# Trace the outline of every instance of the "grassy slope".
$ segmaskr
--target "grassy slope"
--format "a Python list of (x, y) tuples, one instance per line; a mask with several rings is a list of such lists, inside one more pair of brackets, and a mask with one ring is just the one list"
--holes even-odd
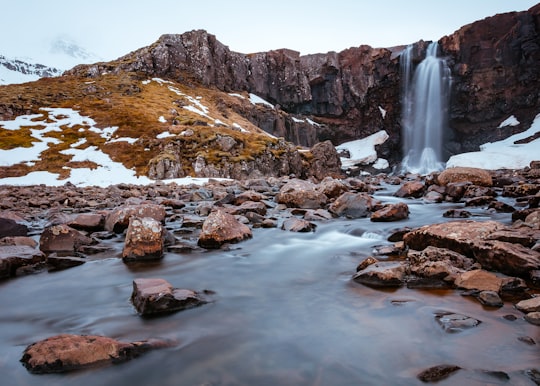
[[(44, 118), (37, 119), (47, 120), (46, 112), (40, 111), (40, 107), (63, 107), (72, 108), (93, 119), (100, 128), (116, 126), (118, 128), (113, 137), (138, 138), (132, 145), (126, 142), (105, 143), (105, 139), (87, 130), (80, 132), (77, 126), (72, 128), (64, 127), (62, 132), (51, 132), (45, 135), (61, 140), (60, 144), (49, 144), (49, 149), (42, 153), (41, 160), (32, 166), (21, 164), (0, 168), (0, 177), (23, 175), (31, 171), (45, 170), (65, 175), (70, 171), (63, 166), (76, 166), (92, 167), (91, 163), (79, 165), (70, 162), (71, 156), (58, 153), (68, 148), (84, 136), (88, 141), (79, 147), (98, 146), (114, 160), (136, 170), (138, 174), (146, 174), (149, 160), (158, 155), (166, 142), (174, 140), (182, 142), (183, 158), (190, 160), (201, 154), (210, 161), (220, 158), (219, 150), (207, 147), (218, 134), (227, 135), (244, 144), (241, 154), (235, 154), (233, 161), (248, 158), (262, 151), (276, 140), (264, 134), (248, 121), (229, 109), (234, 104), (250, 102), (216, 90), (199, 87), (188, 87), (179, 83), (142, 82), (148, 79), (136, 73), (115, 74), (105, 74), (91, 79), (66, 75), (56, 78), (46, 78), (20, 85), (0, 86), (0, 105), (17, 106), (23, 110), (44, 114)], [(35, 141), (28, 128), (12, 131), (0, 128), (0, 149), (11, 149), (15, 147), (27, 147)], [(189, 97), (195, 98), (208, 108), (209, 119), (182, 107), (194, 104)], [(194, 130), (194, 135), (188, 138), (180, 137), (156, 139), (156, 135), (166, 131), (178, 133), (188, 129)], [(230, 128), (234, 122), (251, 132), (246, 133)], [(213, 119), (217, 119), (229, 127), (215, 126)], [(161, 115), (167, 120), (164, 124), (158, 120)]]

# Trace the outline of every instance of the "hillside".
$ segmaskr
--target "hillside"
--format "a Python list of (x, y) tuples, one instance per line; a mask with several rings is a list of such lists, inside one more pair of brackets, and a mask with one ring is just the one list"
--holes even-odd
[[(99, 151), (139, 175), (160, 179), (189, 176), (210, 177), (242, 177), (296, 173), (301, 175), (309, 169), (309, 154), (293, 145), (268, 134), (251, 123), (243, 116), (263, 112), (280, 115), (270, 104), (247, 93), (225, 93), (216, 89), (155, 78), (151, 79), (140, 73), (120, 71), (116, 73), (103, 73), (91, 79), (75, 75), (66, 75), (56, 78), (45, 78), (29, 84), (0, 86), (0, 113), (6, 121), (0, 123), (0, 178), (19, 176), (38, 171), (46, 171), (57, 174), (59, 179), (67, 178), (73, 169), (82, 168), (97, 170), (100, 165), (86, 150), (86, 158), (80, 152), (88, 149)], [(20, 149), (26, 149), (24, 157), (17, 159)], [(13, 124), (17, 116), (23, 124)], [(329, 171), (339, 173), (339, 166)], [(262, 161), (273, 164), (263, 166)]]

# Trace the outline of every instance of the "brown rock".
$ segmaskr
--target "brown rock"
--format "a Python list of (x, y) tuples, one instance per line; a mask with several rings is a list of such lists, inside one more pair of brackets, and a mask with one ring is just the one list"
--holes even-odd
[(93, 240), (82, 233), (64, 224), (55, 225), (45, 228), (40, 237), (40, 250), (46, 253), (55, 252), (73, 252), (78, 250), (81, 246), (94, 244)]
[(475, 185), (486, 186), (492, 186), (493, 184), (492, 178), (489, 172), (483, 169), (474, 168), (470, 167), (453, 167), (445, 170), (439, 174), (438, 179), (438, 184), (445, 186), (450, 183), (461, 182), (470, 182)]
[(537, 270), (540, 265), (540, 252), (535, 251), (518, 244), (514, 244), (501, 241), (476, 241), (473, 246), (472, 250), (477, 261), (487, 270), (494, 270), (508, 275), (522, 277), (528, 279), (531, 271)]
[(107, 337), (90, 335), (76, 335), (64, 334), (62, 335), (54, 336), (30, 345), (24, 351), (21, 361), (29, 372), (38, 374), (66, 372), (111, 363), (118, 363), (132, 359), (151, 349), (166, 346), (164, 342), (152, 341), (147, 341), (128, 343), (124, 343)]
[(236, 215), (245, 215), (250, 212), (256, 213), (262, 216), (266, 215), (267, 209), (265, 204), (261, 202), (245, 201), (240, 205), (236, 207), (231, 208), (229, 213)]
[(470, 290), (489, 291), (500, 292), (502, 285), (502, 278), (498, 277), (494, 274), (483, 270), (471, 270), (473, 271), (464, 272), (459, 275), (455, 281), (455, 285), (459, 288)]
[(372, 213), (370, 219), (375, 222), (384, 222), (397, 221), (402, 220), (408, 218), (409, 214), (409, 209), (407, 204), (403, 203), (398, 203), (394, 204), (389, 204), (382, 208)]
[(284, 204), (289, 207), (294, 207), (308, 209), (315, 209), (320, 208), (326, 204), (328, 198), (324, 194), (317, 190), (317, 186), (309, 181), (297, 179), (293, 179), (284, 185), (280, 190), (276, 197), (276, 201), (281, 204)]
[(186, 289), (175, 289), (170, 283), (165, 280), (157, 278), (140, 278), (133, 281), (133, 289), (131, 301), (140, 315), (147, 315), (176, 312), (208, 303), (203, 297), (194, 291)]
[(349, 218), (360, 218), (368, 216), (378, 203), (378, 202), (366, 193), (359, 193), (345, 192), (334, 201), (329, 207), (329, 211), (337, 216), (343, 216)]
[(34, 240), (34, 239), (30, 237), (20, 236), (16, 236), (12, 237), (5, 237), (1, 239), (0, 240), (0, 246), (4, 245), (21, 246), (25, 245), (30, 247), (35, 248), (38, 246), (38, 242)]
[(258, 202), (262, 201), (263, 200), (267, 198), (264, 194), (257, 192), (253, 190), (249, 190), (244, 192), (243, 192), (235, 197), (234, 200), (234, 204), (236, 205), (240, 205), (247, 201)]
[(408, 197), (412, 197), (417, 198), (422, 197), (425, 189), (425, 184), (421, 181), (416, 180), (414, 181), (409, 181), (403, 184), (394, 194), (394, 196), (403, 198)]
[(342, 174), (341, 169), (341, 160), (334, 146), (331, 141), (327, 140), (315, 144), (310, 150), (312, 157), (309, 170), (308, 175), (315, 177), (317, 180), (321, 180), (328, 176), (338, 176)]
[(198, 245), (204, 248), (217, 248), (226, 243), (235, 243), (252, 237), (251, 230), (246, 225), (242, 224), (232, 215), (227, 213), (223, 210), (217, 209), (209, 215), (203, 224), (201, 233), (198, 240)]
[(458, 275), (466, 270), (471, 268), (474, 264), (473, 260), (453, 251), (447, 249), (428, 246), (422, 251), (409, 250), (407, 254), (410, 265), (410, 272), (418, 277), (423, 278), (442, 281), (447, 284), (452, 284)]
[(12, 219), (8, 218), (0, 217), (0, 238), (4, 237), (13, 236), (27, 236), (28, 230), (27, 226), (19, 223)]
[(515, 306), (517, 309), (525, 313), (536, 312), (540, 312), (540, 296), (537, 296), (532, 298), (520, 301)]
[(105, 230), (109, 231), (113, 231), (116, 233), (122, 233), (128, 226), (130, 217), (135, 216), (142, 218), (145, 217), (150, 217), (157, 221), (162, 222), (164, 221), (166, 214), (165, 209), (162, 205), (150, 204), (141, 204), (139, 205), (128, 205), (117, 208), (107, 214), (105, 221)]
[(342, 180), (335, 179), (331, 177), (325, 177), (318, 185), (318, 190), (330, 199), (335, 198), (339, 196), (343, 193), (348, 191), (349, 189), (346, 184), (341, 181)]
[(379, 262), (369, 265), (365, 268), (357, 272), (353, 276), (353, 280), (359, 283), (374, 287), (399, 287), (404, 284), (405, 276), (405, 268), (401, 262)]
[(122, 253), (123, 261), (148, 260), (159, 259), (163, 257), (165, 232), (161, 223), (152, 218), (148, 217), (138, 218), (140, 217), (130, 217), (129, 224), (126, 234), (125, 242)]
[(45, 261), (46, 257), (44, 253), (29, 246), (24, 245), (22, 246), (0, 246), (0, 278), (7, 278), (15, 276), (17, 271), (20, 267), (31, 266)]
[(104, 217), (102, 214), (92, 213), (82, 213), (75, 216), (72, 220), (66, 224), (75, 229), (91, 231), (95, 231), (102, 230), (104, 225)]
[(473, 257), (473, 240), (482, 240), (488, 237), (491, 233), (506, 228), (503, 224), (494, 221), (478, 222), (467, 220), (457, 221), (428, 225), (418, 228), (404, 235), (404, 241), (407, 246), (415, 250), (422, 250), (428, 246), (434, 246), (449, 249), (469, 257)]
[(308, 221), (296, 218), (297, 217), (293, 217), (285, 220), (282, 224), (281, 229), (284, 230), (294, 232), (310, 232), (315, 231), (316, 225)]
[(418, 379), (424, 382), (437, 382), (448, 377), (455, 372), (461, 369), (461, 367), (454, 365), (443, 364), (441, 365), (434, 366), (428, 369), (424, 370), (417, 375)]

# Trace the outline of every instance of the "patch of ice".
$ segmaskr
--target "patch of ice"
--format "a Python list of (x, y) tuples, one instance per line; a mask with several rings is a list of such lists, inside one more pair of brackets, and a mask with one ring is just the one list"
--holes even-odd
[(310, 124), (314, 126), (321, 126), (320, 124), (308, 118), (305, 120)]
[(374, 168), (380, 170), (389, 168), (389, 163), (386, 159), (380, 158), (378, 158), (376, 162), (372, 165), (373, 167)]
[(134, 143), (138, 140), (137, 138), (123, 137), (119, 137), (117, 138), (111, 139), (107, 141), (107, 143), (124, 142), (129, 142), (127, 143), (132, 144)]
[(160, 116), (158, 119), (159, 122), (162, 123), (166, 123), (167, 121), (164, 116)]
[(301, 119), (295, 118), (297, 117), (292, 117), (292, 120), (297, 123), (304, 123), (305, 121)]
[(243, 127), (236, 123), (234, 123), (232, 124), (233, 128), (234, 128), (242, 132), (247, 132), (249, 131), (243, 128)]
[(157, 139), (161, 139), (175, 136), (175, 134), (170, 133), (167, 131), (161, 133), (156, 136)]
[(239, 97), (237, 98), (245, 99), (243, 95), (236, 93), (229, 93), (230, 96)]
[(380, 112), (383, 119), (385, 119), (387, 112), (387, 111), (380, 106), (378, 106)]

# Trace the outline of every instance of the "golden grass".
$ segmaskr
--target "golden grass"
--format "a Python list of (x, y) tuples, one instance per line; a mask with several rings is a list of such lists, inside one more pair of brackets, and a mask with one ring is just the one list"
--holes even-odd
[[(0, 175), (14, 175), (36, 170), (46, 170), (64, 175), (70, 171), (63, 166), (71, 166), (71, 156), (60, 154), (61, 150), (67, 149), (82, 138), (86, 138), (87, 142), (79, 147), (97, 146), (114, 160), (134, 169), (138, 175), (146, 174), (149, 161), (158, 155), (168, 142), (176, 142), (181, 150), (180, 156), (187, 168), (199, 155), (203, 155), (208, 163), (215, 163), (226, 157), (233, 162), (251, 159), (276, 143), (275, 139), (264, 134), (256, 127), (228, 107), (240, 103), (250, 103), (239, 98), (210, 88), (187, 86), (179, 83), (163, 84), (153, 81), (143, 85), (146, 76), (135, 73), (104, 74), (95, 78), (85, 78), (69, 75), (56, 78), (44, 78), (35, 82), (18, 85), (0, 86), (0, 105), (15, 107), (17, 111), (28, 111), (44, 115), (32, 121), (52, 122), (47, 112), (39, 109), (43, 107), (59, 107), (72, 108), (93, 119), (99, 128), (118, 127), (113, 137), (126, 137), (139, 139), (134, 143), (120, 142), (108, 143), (96, 133), (91, 132), (83, 126), (62, 126), (62, 132), (51, 131), (45, 135), (60, 140), (60, 144), (51, 144), (34, 166), (20, 165), (0, 168)], [(17, 131), (0, 130), (0, 150), (31, 146), (32, 138), (27, 127)], [(218, 135), (226, 135), (233, 138), (240, 144), (233, 154), (221, 151), (216, 141)], [(195, 98), (208, 109), (207, 114), (211, 119), (184, 108), (193, 104), (189, 97)], [(193, 130), (193, 135), (188, 137), (179, 136), (158, 140), (155, 136), (165, 131), (181, 132), (187, 129)], [(245, 133), (231, 128), (234, 122), (253, 132)], [(214, 118), (229, 126), (215, 125)], [(164, 124), (158, 120), (161, 115), (167, 120)], [(170, 86), (184, 95), (171, 91)], [(275, 155), (279, 156), (280, 152), (276, 150)]]

